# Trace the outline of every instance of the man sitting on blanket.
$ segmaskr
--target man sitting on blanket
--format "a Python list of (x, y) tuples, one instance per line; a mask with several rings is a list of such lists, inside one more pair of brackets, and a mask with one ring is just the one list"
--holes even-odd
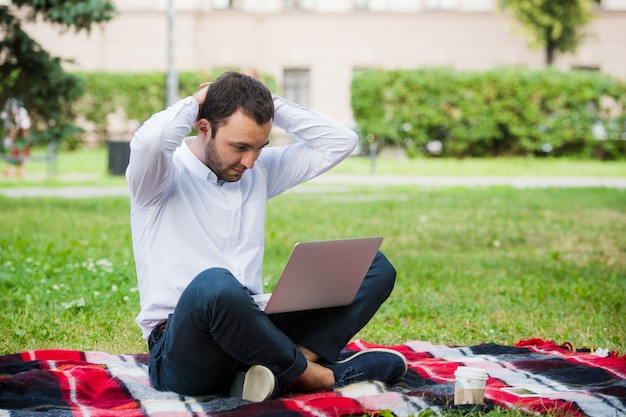
[[(131, 225), (141, 304), (137, 321), (150, 348), (149, 374), (155, 388), (185, 395), (227, 394), (231, 385), (236, 389), (230, 393), (254, 402), (278, 396), (282, 389), (309, 392), (366, 380), (394, 381), (402, 377), (407, 370), (405, 357), (395, 351), (382, 349), (360, 352), (338, 362), (339, 354), (348, 341), (368, 322), (392, 291), (396, 270), (382, 253), (378, 252), (353, 303), (343, 307), (268, 315), (258, 308), (250, 295), (262, 292), (262, 269), (265, 213), (267, 200), (330, 169), (350, 154), (358, 141), (354, 132), (323, 115), (272, 95), (262, 83), (252, 77), (232, 72), (223, 75), (214, 82), (202, 84), (199, 91), (151, 117), (138, 130), (131, 141), (131, 153), (126, 175), (131, 193)], [(284, 147), (267, 147), (272, 124), (293, 134), (303, 141)], [(245, 375), (243, 384), (235, 384), (237, 373)], [(185, 137), (195, 125), (197, 137)]]

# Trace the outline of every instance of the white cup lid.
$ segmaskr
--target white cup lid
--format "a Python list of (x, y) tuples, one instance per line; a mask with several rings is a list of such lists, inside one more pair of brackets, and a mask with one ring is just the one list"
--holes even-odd
[(462, 376), (467, 378), (484, 379), (488, 378), (487, 372), (482, 369), (473, 367), (463, 366), (458, 366), (455, 372), (455, 376)]

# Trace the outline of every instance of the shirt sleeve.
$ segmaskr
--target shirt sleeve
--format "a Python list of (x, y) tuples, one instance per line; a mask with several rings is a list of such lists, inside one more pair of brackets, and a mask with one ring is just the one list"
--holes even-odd
[(171, 174), (174, 168), (172, 161), (173, 152), (180, 146), (182, 140), (189, 132), (198, 115), (199, 103), (192, 97), (187, 97), (164, 110), (155, 114), (140, 127), (131, 140), (129, 164), (126, 171), (126, 176), (130, 189), (131, 197), (135, 203), (144, 206), (149, 205), (156, 201), (164, 194), (173, 178)]
[(275, 108), (274, 125), (302, 141), (294, 144), (282, 147), (270, 147), (265, 149), (260, 157), (268, 173), (268, 197), (272, 197), (298, 184), (313, 178), (327, 171), (335, 166), (349, 155), (357, 145), (358, 137), (353, 130), (323, 114), (301, 106), (279, 97), (275, 97)]

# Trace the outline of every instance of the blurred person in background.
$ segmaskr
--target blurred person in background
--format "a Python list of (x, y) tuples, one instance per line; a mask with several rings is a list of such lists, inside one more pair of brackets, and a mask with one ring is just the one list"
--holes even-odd
[(16, 175), (20, 177), (24, 177), (24, 166), (30, 151), (28, 140), (28, 135), (31, 125), (31, 121), (28, 112), (21, 101), (14, 99), (9, 99), (0, 115), (2, 121), (5, 134), (3, 142), (3, 152), (8, 165), (4, 172), (4, 176), (9, 176)]

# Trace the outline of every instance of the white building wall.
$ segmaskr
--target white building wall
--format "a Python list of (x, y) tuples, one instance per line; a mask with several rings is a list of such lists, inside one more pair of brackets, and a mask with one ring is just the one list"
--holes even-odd
[[(281, 82), (285, 69), (310, 69), (311, 106), (349, 124), (352, 120), (350, 101), (350, 85), (353, 69), (366, 67), (407, 68), (446, 66), (464, 70), (483, 70), (500, 66), (544, 68), (544, 51), (528, 49), (525, 39), (512, 32), (508, 15), (491, 12), (495, 0), (300, 0), (306, 10), (285, 10), (283, 0), (239, 0), (232, 3), (243, 10), (216, 10), (224, 0), (175, 0), (176, 12), (175, 36), (176, 42), (175, 58), (178, 70), (194, 70), (221, 67), (237, 67), (271, 74)], [(27, 25), (26, 30), (55, 56), (75, 60), (65, 66), (70, 69), (116, 71), (165, 71), (167, 67), (167, 0), (116, 0), (119, 16), (101, 27), (95, 26), (89, 35), (70, 32), (60, 34), (47, 23)], [(564, 69), (580, 66), (592, 67), (626, 80), (626, 11), (601, 11), (588, 30), (593, 34), (575, 54), (558, 57), (557, 67)], [(603, 0), (603, 9), (626, 10), (626, 0)], [(357, 4), (370, 10), (354, 10)]]

